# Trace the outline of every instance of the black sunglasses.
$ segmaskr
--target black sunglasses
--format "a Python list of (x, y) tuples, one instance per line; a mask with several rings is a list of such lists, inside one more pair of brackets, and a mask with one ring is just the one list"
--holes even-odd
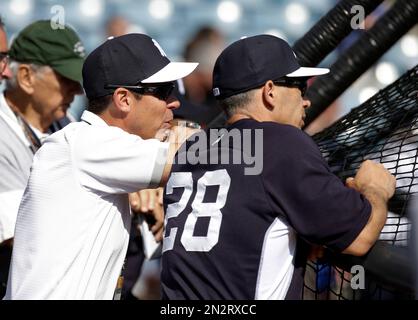
[(274, 80), (273, 83), (276, 84), (288, 87), (297, 87), (301, 92), (302, 97), (305, 96), (307, 89), (307, 80), (303, 80), (296, 78), (284, 77), (286, 78), (281, 78), (277, 80)]
[(140, 94), (147, 94), (152, 95), (161, 100), (166, 101), (170, 96), (173, 92), (175, 86), (174, 82), (170, 82), (168, 83), (163, 83), (155, 85), (133, 85), (135, 86), (129, 85), (116, 85), (110, 84), (105, 86), (106, 89), (116, 89), (121, 87)]

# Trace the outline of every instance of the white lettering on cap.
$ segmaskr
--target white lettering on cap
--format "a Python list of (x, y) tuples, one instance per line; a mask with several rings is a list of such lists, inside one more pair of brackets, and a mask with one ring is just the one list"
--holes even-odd
[(185, 95), (186, 92), (183, 80), (182, 79), (178, 79), (177, 81), (178, 89), (180, 94)]
[(73, 50), (75, 54), (76, 54), (80, 57), (82, 58), (85, 57), (85, 49), (81, 42), (79, 41), (75, 43), (74, 46)]
[(213, 88), (213, 92), (214, 96), (219, 96), (220, 95), (220, 91), (219, 88)]
[(152, 40), (153, 42), (156, 47), (157, 47), (160, 52), (162, 56), (167, 57), (166, 53), (164, 51), (157, 41), (153, 39)]

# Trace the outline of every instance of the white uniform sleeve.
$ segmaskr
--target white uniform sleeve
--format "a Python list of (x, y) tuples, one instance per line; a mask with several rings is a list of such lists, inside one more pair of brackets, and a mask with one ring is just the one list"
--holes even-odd
[(133, 192), (140, 189), (151, 188), (155, 188), (159, 185), (167, 158), (168, 148), (169, 144), (161, 142), (155, 139), (144, 140), (137, 136), (128, 133), (116, 127), (99, 127), (88, 127), (80, 131), (75, 140), (73, 140), (72, 147), (73, 159), (80, 182), (86, 188), (109, 194)]

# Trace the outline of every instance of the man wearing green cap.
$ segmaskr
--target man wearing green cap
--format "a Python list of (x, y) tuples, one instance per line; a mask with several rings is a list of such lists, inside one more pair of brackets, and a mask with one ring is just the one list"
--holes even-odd
[(84, 59), (84, 49), (76, 32), (67, 26), (63, 29), (52, 29), (49, 21), (38, 21), (31, 24), (21, 31), (13, 43), (8, 54), (10, 74), (6, 79), (6, 91), (0, 94), (0, 170), (2, 177), (0, 184), (0, 243), (4, 242), (11, 243), (13, 238), (16, 218), (22, 195), (27, 183), (34, 153), (40, 146), (44, 138), (54, 131), (52, 124), (65, 117), (67, 111), (76, 94), (83, 93), (80, 83), (82, 78), (81, 72)]

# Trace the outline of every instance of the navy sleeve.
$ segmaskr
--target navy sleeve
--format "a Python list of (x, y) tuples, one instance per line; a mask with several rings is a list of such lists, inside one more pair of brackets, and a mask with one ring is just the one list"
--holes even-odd
[(371, 206), (367, 199), (355, 190), (346, 187), (342, 181), (332, 173), (313, 140), (302, 131), (291, 126), (269, 123), (264, 126), (263, 143), (264, 153), (262, 177), (268, 200), (273, 210), (285, 218), (294, 230), (308, 242), (324, 245), (335, 251), (342, 251), (352, 243), (367, 223), (371, 213)]

